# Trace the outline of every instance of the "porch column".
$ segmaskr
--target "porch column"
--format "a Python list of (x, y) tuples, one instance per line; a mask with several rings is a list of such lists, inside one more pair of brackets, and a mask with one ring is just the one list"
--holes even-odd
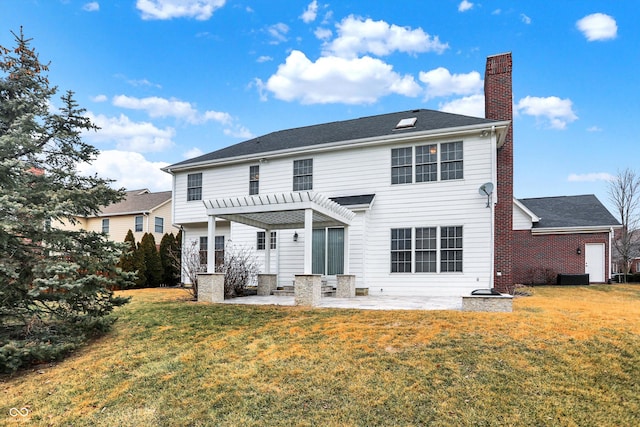
[(215, 216), (209, 214), (208, 219), (208, 223), (207, 246), (207, 273), (215, 273), (215, 237), (216, 225)]
[(343, 244), (344, 248), (343, 269), (343, 274), (349, 274), (350, 268), (350, 262), (349, 264), (350, 256), (349, 230), (350, 226), (346, 225), (344, 227), (344, 240)]
[(305, 209), (304, 246), (304, 274), (308, 275), (312, 274), (312, 262), (313, 220), (313, 209)]
[(270, 274), (270, 256), (271, 236), (271, 232), (268, 228), (266, 231), (265, 229), (265, 274)]

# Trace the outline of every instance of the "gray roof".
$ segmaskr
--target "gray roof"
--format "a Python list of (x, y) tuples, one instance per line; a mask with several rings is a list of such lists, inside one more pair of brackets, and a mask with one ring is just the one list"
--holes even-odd
[[(333, 122), (277, 131), (206, 154), (171, 165), (166, 169), (215, 160), (251, 155), (264, 154), (275, 151), (307, 147), (329, 143), (423, 131), (496, 123), (497, 121), (488, 119), (472, 117), (424, 109), (417, 109), (349, 120)], [(396, 125), (403, 119), (416, 117), (415, 126), (403, 129), (396, 129)]]
[(117, 203), (106, 206), (101, 211), (100, 216), (108, 216), (149, 212), (172, 198), (172, 191), (156, 192), (150, 192), (146, 189), (135, 190), (127, 191), (124, 199)]
[(376, 194), (368, 194), (366, 195), (359, 195), (349, 196), (333, 197), (329, 198), (333, 201), (343, 206), (365, 205), (369, 205), (373, 200)]
[(576, 227), (611, 226), (619, 226), (620, 224), (616, 219), (598, 199), (594, 194), (589, 195), (565, 196), (552, 197), (519, 199), (518, 200), (531, 211), (540, 218), (539, 222), (534, 224), (534, 228), (553, 228)]

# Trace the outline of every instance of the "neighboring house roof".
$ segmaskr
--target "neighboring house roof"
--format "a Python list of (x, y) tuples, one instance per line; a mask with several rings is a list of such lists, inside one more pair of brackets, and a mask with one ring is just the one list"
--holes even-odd
[[(388, 136), (397, 136), (401, 134), (459, 128), (463, 127), (502, 124), (506, 122), (466, 116), (425, 109), (419, 109), (321, 124), (273, 132), (194, 158), (163, 168), (169, 171), (174, 168), (180, 168), (219, 160), (261, 154), (285, 150), (298, 149), (324, 144)], [(413, 124), (405, 127), (398, 127), (401, 120), (416, 118)]]
[(550, 197), (518, 199), (525, 207), (539, 218), (539, 221), (533, 224), (534, 229), (539, 228), (577, 228), (600, 227), (617, 227), (621, 225), (617, 220), (598, 199), (596, 195), (589, 195), (566, 196)]
[(108, 216), (127, 215), (145, 213), (149, 212), (170, 201), (172, 197), (172, 191), (156, 192), (151, 192), (147, 189), (133, 190), (127, 191), (124, 199), (117, 203), (111, 204), (103, 208), (98, 216)]

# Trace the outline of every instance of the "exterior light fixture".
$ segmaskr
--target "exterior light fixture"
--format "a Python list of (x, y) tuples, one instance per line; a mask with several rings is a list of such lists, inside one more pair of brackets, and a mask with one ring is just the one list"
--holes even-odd
[(581, 255), (582, 251), (580, 247), (578, 247), (576, 251), (577, 256), (578, 255)]
[(294, 242), (297, 242), (298, 241), (298, 237), (299, 237), (297, 232), (298, 231), (294, 232), (293, 239)]

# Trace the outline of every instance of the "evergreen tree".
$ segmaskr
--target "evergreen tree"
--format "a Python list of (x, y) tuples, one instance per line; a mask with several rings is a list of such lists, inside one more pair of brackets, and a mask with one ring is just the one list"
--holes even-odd
[[(144, 274), (146, 278), (146, 287), (156, 287), (162, 284), (162, 278), (163, 274), (162, 265), (153, 234), (149, 233), (145, 233), (142, 238), (139, 246), (139, 250), (141, 254), (141, 257), (144, 261), (146, 270)], [(139, 275), (143, 275), (140, 272)]]
[(119, 261), (118, 265), (123, 271), (130, 272), (135, 272), (137, 268), (136, 267), (135, 259), (137, 246), (136, 245), (135, 238), (131, 229), (129, 229), (126, 236), (124, 240), (125, 245), (125, 249), (122, 254)]
[(172, 255), (177, 252), (177, 246), (174, 234), (172, 233), (165, 233), (161, 241), (159, 253), (163, 272), (163, 284), (166, 286), (176, 286), (179, 282), (179, 268), (176, 264)]
[(32, 360), (57, 358), (61, 351), (70, 349), (89, 334), (107, 327), (112, 320), (107, 316), (114, 307), (126, 301), (115, 297), (109, 289), (127, 286), (131, 277), (116, 267), (121, 253), (120, 244), (108, 241), (103, 234), (83, 231), (66, 231), (56, 225), (62, 223), (74, 223), (77, 216), (96, 215), (103, 206), (123, 199), (123, 191), (109, 188), (110, 181), (93, 176), (86, 177), (78, 174), (77, 164), (95, 160), (98, 150), (80, 139), (81, 132), (96, 129), (75, 101), (72, 92), (64, 93), (56, 111), (52, 107), (57, 89), (50, 86), (46, 73), (48, 65), (42, 64), (21, 31), (14, 35), (16, 47), (10, 50), (0, 45), (0, 362), (0, 371), (11, 371)]

